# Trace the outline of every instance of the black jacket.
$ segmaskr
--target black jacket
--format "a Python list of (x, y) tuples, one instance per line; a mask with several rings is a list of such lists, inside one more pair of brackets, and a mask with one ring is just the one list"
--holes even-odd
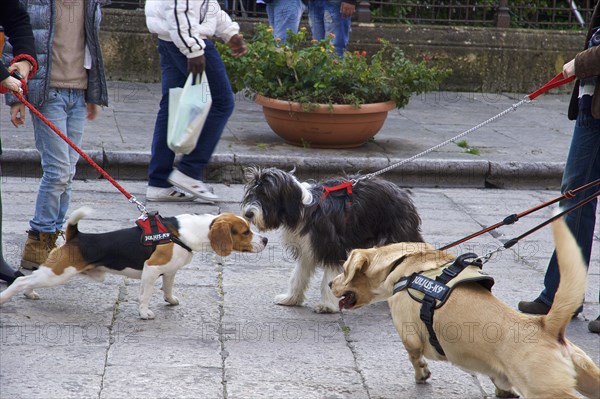
[[(31, 25), (28, 13), (25, 9), (21, 7), (19, 0), (0, 0), (0, 24), (3, 28), (6, 36), (8, 36), (10, 44), (14, 47), (13, 55), (26, 54), (36, 59), (35, 44)], [(0, 81), (6, 79), (9, 75), (8, 71), (6, 66), (0, 63)]]

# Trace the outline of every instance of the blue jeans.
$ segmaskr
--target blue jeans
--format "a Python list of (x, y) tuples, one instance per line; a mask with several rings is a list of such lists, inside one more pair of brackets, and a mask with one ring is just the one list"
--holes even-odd
[[(52, 233), (62, 229), (70, 202), (71, 194), (71, 187), (79, 155), (40, 119), (32, 114), (32, 120), (36, 147), (40, 155), (43, 173), (37, 196), (34, 215), (30, 222), (30, 226), (32, 230), (41, 232)], [(47, 100), (37, 109), (63, 133), (79, 147), (81, 143), (87, 114), (84, 90), (50, 88)]]
[(340, 10), (342, 0), (310, 0), (308, 8), (309, 23), (312, 33), (313, 40), (322, 40), (330, 34), (336, 35), (331, 42), (335, 47), (337, 54), (342, 57), (348, 43), (351, 25), (351, 17), (342, 17)]
[(288, 29), (295, 33), (298, 32), (300, 22), (304, 7), (301, 0), (274, 0), (274, 1), (266, 5), (266, 9), (270, 26), (273, 28), (273, 36), (276, 38), (280, 38), (282, 42), (285, 42), (287, 38), (287, 31)]
[[(563, 193), (600, 178), (600, 119), (594, 119), (589, 112), (580, 111), (575, 127), (564, 171), (561, 190)], [(585, 261), (589, 265), (591, 253), (596, 216), (597, 200), (595, 199), (582, 207), (566, 215), (566, 222), (580, 247)], [(545, 287), (539, 297), (542, 302), (548, 305), (552, 305), (560, 278), (557, 261), (555, 252), (553, 253), (546, 272), (544, 282)], [(562, 207), (568, 208), (600, 190), (597, 185), (581, 193), (577, 194), (574, 198), (561, 201)]]
[[(204, 51), (206, 62), (205, 72), (207, 76), (212, 97), (212, 104), (206, 121), (194, 150), (189, 154), (183, 155), (176, 168), (186, 175), (197, 180), (202, 180), (204, 168), (208, 163), (221, 136), (226, 124), (234, 109), (234, 95), (223, 62), (218, 52), (212, 43), (205, 39), (206, 47)], [(169, 97), (169, 88), (183, 87), (188, 76), (187, 60), (174, 43), (158, 39), (158, 48), (160, 60), (162, 83), (162, 95), (155, 125), (149, 167), (149, 174), (148, 185), (156, 187), (171, 187), (167, 180), (169, 175), (172, 171), (175, 155), (167, 146), (167, 136)]]

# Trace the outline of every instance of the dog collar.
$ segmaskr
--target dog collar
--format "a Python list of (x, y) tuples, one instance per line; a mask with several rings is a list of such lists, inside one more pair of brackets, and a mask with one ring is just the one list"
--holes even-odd
[(407, 255), (404, 255), (398, 259), (393, 263), (391, 268), (388, 274), (388, 275), (392, 273), (402, 262), (406, 259)]

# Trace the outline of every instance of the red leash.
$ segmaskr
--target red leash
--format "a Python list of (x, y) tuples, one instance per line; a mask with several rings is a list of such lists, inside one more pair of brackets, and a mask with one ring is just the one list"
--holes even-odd
[(110, 182), (131, 202), (136, 204), (139, 210), (147, 215), (147, 211), (143, 204), (138, 201), (135, 197), (127, 191), (111, 176), (104, 170), (90, 157), (84, 152), (42, 114), (18, 92), (13, 92), (13, 94), (35, 114), (39, 118), (46, 124), (84, 159), (105, 178)]
[[(138, 209), (143, 214), (137, 219), (136, 224), (142, 229), (142, 244), (147, 245), (157, 245), (173, 241), (174, 242), (191, 252), (193, 251), (180, 240), (172, 235), (162, 222), (158, 212), (148, 212), (144, 205), (138, 201), (135, 197), (127, 191), (113, 178), (61, 131), (18, 92), (12, 92), (15, 96), (72, 148), (96, 170), (105, 178), (115, 186), (131, 203), (135, 203)], [(16, 74), (23, 84), (23, 93), (27, 92), (26, 82)]]
[(542, 87), (528, 95), (529, 100), (533, 100), (540, 95), (547, 91), (565, 84), (571, 82), (577, 78), (573, 76), (566, 78), (564, 78), (562, 73), (563, 72), (559, 73)]

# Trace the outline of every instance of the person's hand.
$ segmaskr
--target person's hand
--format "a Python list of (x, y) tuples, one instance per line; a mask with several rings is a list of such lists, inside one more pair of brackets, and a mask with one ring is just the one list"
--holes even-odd
[(572, 59), (572, 60), (563, 65), (563, 69), (562, 73), (564, 78), (567, 78), (575, 75), (575, 59)]
[(247, 54), (248, 50), (242, 36), (237, 34), (236, 34), (231, 37), (231, 38), (228, 43), (227, 43), (231, 51), (232, 56), (237, 57), (243, 56), (243, 55)]
[(12, 105), (10, 110), (11, 120), (12, 124), (17, 128), (25, 123), (25, 106), (22, 102), (17, 102)]
[(194, 77), (202, 74), (205, 68), (205, 57), (206, 56), (202, 55), (197, 57), (192, 58), (188, 58), (188, 72), (193, 73)]
[(21, 75), (24, 79), (26, 81), (27, 81), (32, 68), (32, 66), (28, 61), (24, 60), (22, 60), (14, 63), (8, 67), (8, 71), (11, 73), (16, 69)]
[(340, 11), (342, 17), (351, 17), (354, 13), (356, 9), (356, 5), (344, 2), (341, 2)]
[(0, 82), (0, 86), (1, 85), (7, 89), (22, 94), (22, 82), (19, 80), (11, 76), (9, 76)]
[(97, 105), (92, 103), (88, 103), (86, 104), (87, 114), (87, 119), (91, 121), (96, 119), (99, 113), (100, 107)]

